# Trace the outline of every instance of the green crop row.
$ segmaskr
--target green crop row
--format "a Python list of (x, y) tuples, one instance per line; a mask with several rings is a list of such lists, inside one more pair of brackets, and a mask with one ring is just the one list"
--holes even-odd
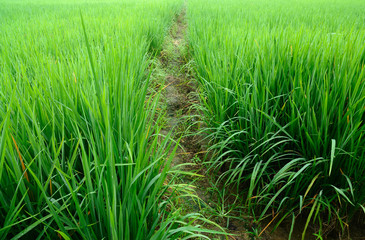
[(167, 138), (159, 139), (161, 115), (155, 118), (158, 95), (149, 98), (149, 61), (161, 48), (163, 40), (175, 16), (182, 8), (182, 1), (150, 0), (124, 1), (41, 1), (7, 1), (0, 1), (0, 231), (0, 239), (163, 239), (191, 236), (196, 229), (186, 223), (198, 217), (193, 214), (181, 216), (171, 203), (175, 195), (166, 177), (173, 154), (167, 155), (172, 144)]
[(235, 186), (245, 190), (241, 197), (249, 211), (260, 220), (272, 214), (272, 208), (281, 220), (305, 212), (308, 218), (306, 226), (312, 220), (320, 224), (335, 219), (349, 221), (355, 212), (365, 210), (365, 123), (365, 30), (364, 26), (365, 4), (359, 0), (344, 1), (308, 0), (289, 1), (285, 0), (271, 1), (266, 0), (250, 1), (227, 0), (221, 1), (213, 0), (205, 1), (191, 0), (188, 5), (189, 43), (201, 89), (201, 107), (207, 127), (208, 138), (211, 142), (209, 168), (220, 171), (219, 180), (225, 181), (226, 187)]

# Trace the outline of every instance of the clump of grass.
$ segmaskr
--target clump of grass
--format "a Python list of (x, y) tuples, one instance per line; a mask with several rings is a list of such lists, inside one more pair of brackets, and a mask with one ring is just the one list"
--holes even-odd
[[(223, 2), (209, 1), (209, 4), (191, 0), (189, 10), (189, 41), (202, 91), (201, 104), (211, 142), (210, 152), (214, 157), (208, 163), (210, 168), (222, 171), (220, 178), (229, 186), (237, 186), (245, 189), (245, 204), (250, 212), (259, 213), (259, 221), (268, 215), (268, 210), (274, 209), (280, 222), (293, 212), (297, 215), (303, 212), (308, 216), (307, 226), (311, 220), (320, 223), (337, 218), (343, 228), (342, 221), (349, 221), (355, 212), (364, 208), (365, 201), (364, 182), (365, 130), (364, 47), (365, 33), (360, 15), (364, 14), (361, 2), (354, 0), (351, 5), (340, 2), (330, 7), (328, 1), (270, 2), (266, 0), (251, 2), (228, 0)], [(346, 18), (341, 15), (340, 11), (346, 12)]]

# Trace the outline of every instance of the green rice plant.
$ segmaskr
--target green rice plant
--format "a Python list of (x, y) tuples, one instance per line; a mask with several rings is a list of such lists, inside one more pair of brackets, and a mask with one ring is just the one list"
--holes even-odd
[(211, 141), (209, 167), (223, 172), (218, 179), (244, 190), (244, 196), (249, 212), (259, 213), (260, 220), (268, 216), (268, 210), (274, 208), (282, 220), (294, 211), (296, 215), (305, 212), (308, 216), (308, 221), (329, 221), (334, 218), (340, 219), (351, 218), (356, 211), (364, 209), (365, 199), (364, 185), (365, 155), (365, 88), (365, 56), (364, 2), (355, 0), (350, 2), (320, 0), (278, 1), (243, 1), (230, 0), (220, 1), (210, 0), (208, 4), (192, 0), (189, 4), (189, 42), (201, 89), (201, 106), (207, 125), (208, 137)]
[(178, 197), (176, 188), (167, 179), (170, 163), (175, 151), (168, 137), (160, 139), (161, 116), (156, 115), (156, 106), (160, 95), (148, 96), (149, 80), (149, 60), (160, 48), (171, 21), (182, 6), (182, 1), (68, 1), (37, 0), (33, 1), (0, 1), (0, 10), (0, 132), (0, 239), (170, 239), (198, 237), (205, 231), (193, 223), (202, 217), (198, 214), (182, 215), (175, 205)]

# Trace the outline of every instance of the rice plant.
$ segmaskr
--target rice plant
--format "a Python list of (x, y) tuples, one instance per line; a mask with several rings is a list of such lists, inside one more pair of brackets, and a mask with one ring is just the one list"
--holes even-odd
[(320, 0), (276, 1), (243, 1), (231, 0), (202, 2), (191, 0), (189, 4), (189, 43), (201, 89), (201, 107), (207, 127), (208, 138), (211, 143), (208, 165), (210, 169), (221, 171), (219, 180), (225, 181), (227, 187), (234, 186), (245, 190), (243, 196), (249, 211), (260, 219), (270, 216), (273, 208), (279, 222), (292, 214), (296, 216), (304, 211), (308, 219), (306, 226), (313, 220), (319, 224), (334, 220), (349, 221), (356, 212), (365, 210), (364, 174), (365, 168), (365, 83), (365, 54), (364, 1), (353, 0), (349, 2)]
[(200, 217), (196, 214), (182, 215), (172, 204), (176, 196), (174, 188), (166, 179), (174, 151), (168, 155), (172, 145), (168, 138), (159, 138), (161, 116), (155, 117), (158, 95), (149, 96), (149, 61), (161, 48), (162, 41), (175, 15), (181, 9), (182, 1), (163, 0), (153, 1), (146, 0), (130, 1), (74, 1), (64, 0), (8, 1), (0, 1), (0, 140), (0, 239), (170, 239), (200, 235), (193, 226), (192, 222)]

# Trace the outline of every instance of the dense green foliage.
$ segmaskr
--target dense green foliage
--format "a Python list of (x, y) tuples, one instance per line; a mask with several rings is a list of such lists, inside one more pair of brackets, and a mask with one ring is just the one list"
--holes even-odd
[[(184, 0), (61, 0), (0, 0), (0, 239), (168, 239), (202, 237), (201, 232), (217, 233), (194, 226), (200, 214), (183, 215), (176, 207), (178, 186), (168, 177), (170, 164), (177, 146), (159, 133), (164, 120), (157, 106), (160, 93), (150, 94), (150, 61), (161, 51), (166, 34), (177, 13), (182, 9)], [(199, 84), (200, 104), (210, 144), (207, 165), (230, 190), (235, 186), (249, 212), (258, 221), (274, 214), (278, 224), (288, 216), (294, 218), (302, 213), (307, 217), (306, 228), (311, 220), (319, 225), (337, 219), (341, 225), (356, 213), (365, 213), (365, 193), (365, 3), (361, 0), (341, 1), (315, 0), (256, 0), (190, 0), (187, 1), (188, 41), (186, 56), (192, 56)]]
[(328, 219), (350, 217), (365, 204), (365, 70), (365, 30), (364, 26), (365, 2), (359, 0), (345, 1), (307, 0), (289, 1), (283, 0), (275, 1), (261, 0), (257, 1), (217, 0), (202, 1), (190, 0), (188, 10), (189, 42), (201, 88), (201, 103), (211, 143), (210, 168), (222, 170), (221, 180), (245, 189), (243, 196), (250, 211), (258, 213), (258, 219), (264, 218), (272, 208), (284, 216), (305, 211), (309, 214), (308, 223), (311, 218), (321, 222), (323, 214), (327, 214)]
[(149, 78), (148, 67), (150, 55), (159, 51), (166, 33), (176, 14), (181, 9), (182, 1), (171, 0), (147, 1), (42, 1), (0, 1), (0, 8), (0, 227), (0, 239), (147, 239), (164, 239), (190, 235), (194, 229), (185, 224), (195, 215), (182, 216), (169, 206), (169, 199), (163, 196), (170, 186), (166, 179), (170, 158), (167, 154), (171, 146), (167, 139), (159, 141), (160, 117), (155, 118), (156, 103), (159, 97), (148, 97)]

